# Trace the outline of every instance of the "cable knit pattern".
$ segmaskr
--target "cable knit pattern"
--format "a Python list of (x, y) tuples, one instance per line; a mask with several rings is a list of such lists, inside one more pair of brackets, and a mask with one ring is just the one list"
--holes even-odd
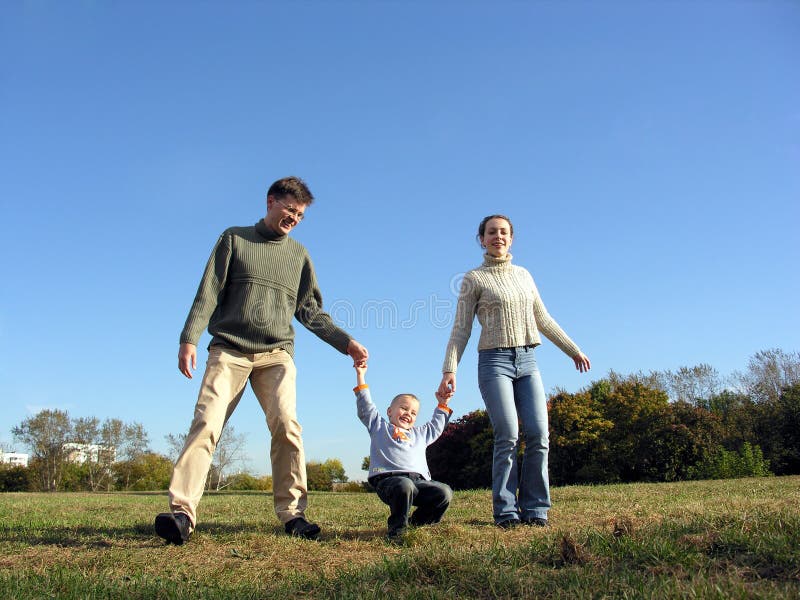
[(483, 265), (466, 273), (462, 282), (454, 322), (443, 365), (443, 372), (455, 372), (471, 334), (473, 322), (476, 315), (481, 326), (481, 332), (478, 346), (479, 350), (541, 345), (539, 331), (571, 358), (580, 354), (580, 349), (567, 335), (547, 311), (531, 275), (525, 268), (511, 264), (511, 253), (499, 259), (486, 254)]

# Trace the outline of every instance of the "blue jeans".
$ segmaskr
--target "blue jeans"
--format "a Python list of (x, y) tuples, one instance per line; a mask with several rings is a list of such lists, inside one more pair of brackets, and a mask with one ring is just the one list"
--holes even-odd
[[(496, 523), (512, 519), (546, 518), (551, 505), (549, 489), (548, 464), (549, 436), (546, 397), (532, 346), (515, 348), (484, 350), (479, 352), (478, 374), (480, 390), (494, 430), (494, 444), (492, 474), (493, 517)], [(518, 473), (517, 454), (520, 438), (525, 444), (522, 467)]]

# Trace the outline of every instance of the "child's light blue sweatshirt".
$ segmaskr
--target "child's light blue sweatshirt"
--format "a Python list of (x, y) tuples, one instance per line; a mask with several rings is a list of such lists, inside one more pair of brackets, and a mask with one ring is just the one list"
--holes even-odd
[(436, 408), (430, 421), (423, 425), (405, 429), (396, 426), (381, 416), (371, 399), (370, 391), (366, 385), (354, 387), (359, 418), (367, 428), (371, 437), (369, 478), (390, 472), (410, 472), (417, 473), (427, 480), (431, 479), (425, 453), (427, 446), (433, 443), (441, 434), (449, 421), (452, 410), (445, 405), (440, 404)]

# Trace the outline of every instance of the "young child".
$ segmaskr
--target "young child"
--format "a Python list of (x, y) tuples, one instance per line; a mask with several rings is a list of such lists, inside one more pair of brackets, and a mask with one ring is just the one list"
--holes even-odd
[[(390, 507), (387, 539), (391, 542), (401, 542), (409, 524), (417, 526), (439, 522), (449, 505), (453, 493), (449, 485), (431, 480), (425, 454), (427, 446), (433, 443), (441, 434), (449, 421), (452, 411), (447, 405), (448, 400), (442, 395), (436, 394), (439, 403), (435, 410), (431, 421), (421, 426), (415, 426), (420, 401), (412, 394), (401, 394), (395, 397), (387, 411), (388, 421), (380, 416), (372, 401), (369, 389), (365, 381), (366, 363), (356, 364), (357, 386), (353, 389), (356, 395), (358, 416), (371, 435), (369, 482), (375, 489), (379, 498)], [(418, 507), (409, 518), (411, 506)]]

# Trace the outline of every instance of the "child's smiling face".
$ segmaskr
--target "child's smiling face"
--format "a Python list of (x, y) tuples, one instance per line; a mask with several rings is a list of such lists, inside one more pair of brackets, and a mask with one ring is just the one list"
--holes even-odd
[(387, 414), (392, 424), (403, 429), (408, 429), (412, 428), (416, 420), (419, 407), (419, 402), (414, 396), (406, 394), (402, 394), (394, 398), (394, 399), (387, 410)]

